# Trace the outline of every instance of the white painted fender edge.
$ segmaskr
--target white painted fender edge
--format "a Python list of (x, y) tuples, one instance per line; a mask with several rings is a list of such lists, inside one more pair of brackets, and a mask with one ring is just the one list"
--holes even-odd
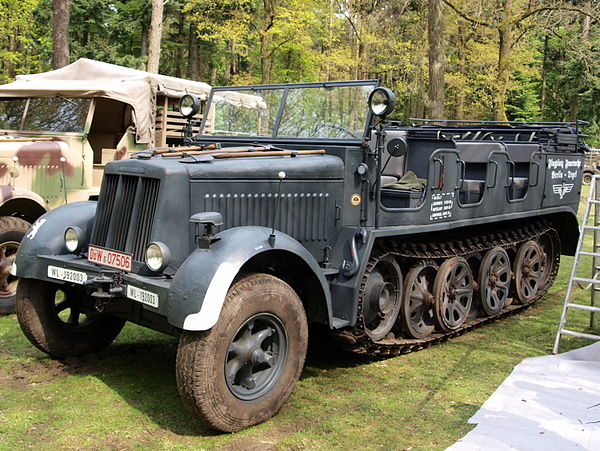
[(200, 311), (197, 313), (189, 314), (185, 319), (183, 326), (183, 330), (194, 331), (200, 331), (207, 330), (213, 327), (218, 320), (227, 292), (239, 270), (240, 266), (234, 264), (229, 262), (224, 262), (219, 266), (212, 279), (206, 292)]

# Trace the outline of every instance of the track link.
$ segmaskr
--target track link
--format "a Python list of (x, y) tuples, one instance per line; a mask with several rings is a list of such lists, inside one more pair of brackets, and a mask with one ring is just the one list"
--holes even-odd
[[(537, 221), (523, 226), (508, 228), (503, 232), (487, 233), (446, 241), (432, 242), (425, 241), (408, 243), (392, 238), (387, 238), (376, 242), (362, 279), (359, 295), (358, 311), (356, 325), (352, 328), (342, 330), (335, 333), (335, 337), (342, 347), (358, 354), (383, 355), (398, 355), (416, 351), (460, 335), (476, 327), (523, 310), (529, 307), (544, 295), (555, 280), (558, 271), (560, 259), (560, 241), (556, 231), (548, 221)], [(537, 239), (546, 234), (550, 238), (554, 252), (552, 256), (553, 265), (545, 283), (538, 291), (534, 299), (526, 305), (518, 304), (507, 305), (499, 314), (492, 316), (479, 316), (465, 323), (458, 329), (448, 332), (436, 332), (423, 339), (401, 338), (401, 333), (392, 331), (382, 340), (373, 342), (365, 331), (362, 315), (362, 304), (366, 283), (371, 272), (382, 258), (392, 255), (404, 264), (421, 260), (441, 260), (457, 256), (467, 259), (479, 258), (487, 251), (497, 246), (514, 251), (525, 241)]]

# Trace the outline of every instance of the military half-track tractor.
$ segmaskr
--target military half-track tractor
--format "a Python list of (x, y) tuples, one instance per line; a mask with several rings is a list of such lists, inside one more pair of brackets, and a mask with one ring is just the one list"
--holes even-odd
[[(49, 212), (35, 222), (20, 247), (13, 270), (18, 277), (17, 312), (22, 329), (36, 347), (59, 359), (104, 348), (116, 337), (127, 320), (180, 338), (176, 362), (177, 385), (184, 404), (194, 416), (219, 431), (235, 431), (268, 419), (278, 411), (290, 395), (303, 367), (310, 324), (325, 325), (340, 345), (359, 353), (390, 355), (416, 350), (527, 306), (545, 294), (555, 278), (561, 254), (573, 255), (578, 237), (576, 214), (580, 193), (584, 157), (577, 123), (417, 122), (409, 126), (386, 120), (395, 103), (394, 94), (373, 80), (212, 89), (198, 135), (192, 135), (193, 122), (186, 127), (185, 147), (153, 149), (107, 164), (98, 201), (73, 203)], [(184, 96), (180, 112), (191, 117), (199, 105), (194, 96)]]

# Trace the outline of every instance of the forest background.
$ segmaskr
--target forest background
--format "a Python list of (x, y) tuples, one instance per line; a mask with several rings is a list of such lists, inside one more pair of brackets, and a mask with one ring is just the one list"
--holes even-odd
[(598, 29), (600, 6), (597, 0), (247, 0), (0, 0), (0, 82), (9, 82), (18, 74), (46, 71), (83, 57), (220, 85), (375, 78), (394, 89), (399, 99), (397, 119), (420, 117), (457, 119), (551, 121), (588, 121), (589, 144), (600, 145), (600, 33)]

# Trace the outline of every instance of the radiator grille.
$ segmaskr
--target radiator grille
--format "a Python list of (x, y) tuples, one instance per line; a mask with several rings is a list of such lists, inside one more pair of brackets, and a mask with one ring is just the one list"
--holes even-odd
[[(328, 193), (287, 193), (282, 195), (275, 228), (284, 232), (302, 242), (317, 242), (326, 241), (329, 223), (328, 219), (331, 215)], [(205, 194), (203, 207), (204, 211), (217, 211), (222, 214), (224, 222), (223, 229), (246, 225), (272, 226), (277, 195), (273, 193), (249, 194)]]
[(145, 249), (149, 241), (155, 215), (156, 204), (158, 197), (160, 183), (159, 179), (145, 178), (135, 176), (106, 174), (103, 187), (99, 198), (95, 223), (92, 234), (91, 244), (133, 254), (134, 260), (143, 262)]

